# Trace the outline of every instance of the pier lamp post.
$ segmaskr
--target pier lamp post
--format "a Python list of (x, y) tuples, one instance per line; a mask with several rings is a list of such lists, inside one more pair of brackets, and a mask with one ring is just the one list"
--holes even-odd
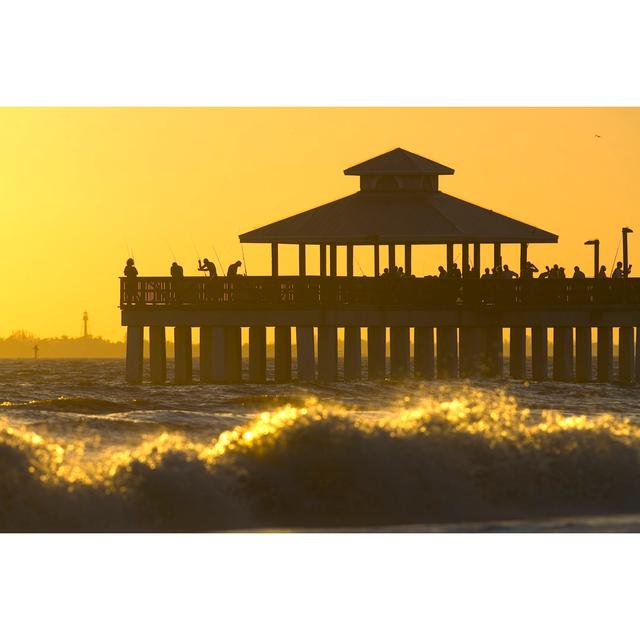
[(594, 278), (598, 278), (599, 266), (599, 250), (600, 242), (598, 238), (593, 240), (589, 240), (584, 243), (586, 245), (594, 245)]
[(628, 255), (628, 242), (627, 237), (629, 233), (633, 233), (633, 230), (625, 226), (622, 230), (623, 257), (623, 277), (627, 278), (629, 274)]

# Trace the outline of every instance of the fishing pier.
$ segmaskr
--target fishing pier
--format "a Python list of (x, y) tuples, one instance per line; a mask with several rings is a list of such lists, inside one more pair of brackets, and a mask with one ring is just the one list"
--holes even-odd
[[(120, 305), (123, 325), (127, 327), (126, 378), (133, 384), (145, 379), (143, 352), (145, 327), (149, 338), (149, 377), (153, 384), (167, 381), (166, 329), (174, 329), (174, 381), (179, 384), (192, 383), (192, 344), (194, 328), (199, 332), (199, 381), (209, 383), (267, 382), (269, 370), (275, 383), (298, 380), (302, 382), (415, 377), (426, 379), (508, 376), (521, 378), (630, 383), (640, 379), (640, 349), (636, 349), (640, 331), (640, 278), (597, 279), (599, 245), (595, 245), (594, 277), (579, 279), (536, 279), (526, 276), (529, 244), (558, 242), (556, 235), (439, 191), (440, 177), (453, 174), (453, 169), (399, 148), (345, 170), (344, 174), (359, 177), (360, 189), (354, 194), (240, 235), (241, 243), (265, 243), (271, 245), (271, 274), (266, 276), (170, 277), (120, 278)], [(413, 277), (412, 246), (443, 245), (448, 273), (454, 270), (454, 252), (460, 252), (462, 278)], [(483, 267), (502, 267), (502, 247), (508, 244), (519, 245), (519, 279), (481, 278)], [(292, 276), (279, 273), (279, 245), (298, 246), (298, 273)], [(354, 275), (354, 246), (368, 246), (373, 253), (373, 275)], [(307, 275), (309, 247), (319, 256), (319, 275)], [(273, 367), (267, 367), (267, 327), (274, 330)], [(243, 371), (242, 329), (248, 330), (248, 370)], [(618, 366), (614, 376), (614, 329), (618, 338)], [(504, 334), (508, 334), (508, 372), (504, 371)], [(401, 265), (403, 277), (382, 273)], [(338, 247), (345, 260), (338, 275)], [(488, 248), (492, 260), (481, 264)], [(626, 274), (628, 261), (625, 241), (624, 266)], [(339, 357), (343, 362), (339, 379)]]

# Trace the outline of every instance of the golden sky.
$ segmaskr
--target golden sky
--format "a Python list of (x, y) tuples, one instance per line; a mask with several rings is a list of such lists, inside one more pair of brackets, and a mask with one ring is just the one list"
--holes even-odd
[[(583, 240), (600, 237), (602, 262), (610, 268), (624, 224), (637, 230), (630, 238), (631, 263), (640, 244), (640, 109), (578, 108), (140, 108), (4, 109), (0, 109), (0, 209), (4, 220), (2, 237), (3, 311), (0, 317), (0, 337), (20, 328), (44, 336), (80, 333), (82, 311), (89, 311), (92, 333), (115, 339), (124, 335), (119, 323), (117, 278), (131, 249), (141, 275), (167, 275), (173, 251), (189, 275), (195, 275), (197, 254), (213, 259), (213, 245), (225, 265), (241, 257), (237, 234), (357, 191), (359, 178), (343, 176), (342, 169), (399, 146), (454, 168), (456, 175), (441, 177), (440, 190), (559, 234), (559, 245), (531, 245), (528, 256), (540, 267), (556, 261), (570, 270), (579, 263), (590, 276), (593, 255)], [(445, 261), (445, 248), (414, 249), (413, 267), (419, 276)], [(245, 245), (249, 276), (269, 273), (269, 247)], [(281, 273), (296, 273), (297, 256), (294, 248), (282, 248), (280, 259)], [(358, 248), (355, 255), (365, 272), (372, 270), (371, 250)], [(517, 248), (505, 248), (503, 261), (518, 265)], [(317, 273), (317, 251), (308, 251), (309, 273)], [(482, 252), (489, 263), (491, 249)]]

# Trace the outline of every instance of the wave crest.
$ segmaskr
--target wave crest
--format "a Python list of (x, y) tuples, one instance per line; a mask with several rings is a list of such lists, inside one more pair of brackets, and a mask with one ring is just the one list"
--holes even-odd
[(134, 449), (110, 448), (90, 457), (81, 441), (57, 441), (27, 429), (4, 424), (0, 429), (0, 528), (4, 530), (150, 530), (198, 530), (255, 527), (347, 527), (637, 511), (640, 494), (640, 429), (628, 421), (605, 415), (596, 417), (568, 416), (553, 412), (534, 413), (503, 393), (466, 388), (443, 390), (424, 399), (407, 398), (380, 413), (355, 413), (345, 406), (326, 404), (311, 398), (301, 406), (286, 405), (200, 444), (182, 434), (169, 432), (147, 437)]

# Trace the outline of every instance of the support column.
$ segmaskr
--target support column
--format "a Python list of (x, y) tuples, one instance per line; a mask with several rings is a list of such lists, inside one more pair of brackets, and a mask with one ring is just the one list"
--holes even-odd
[(636, 381), (640, 382), (640, 327), (636, 327), (636, 344), (635, 367), (635, 377)]
[(143, 377), (143, 356), (144, 334), (144, 327), (140, 326), (127, 326), (126, 351), (126, 381), (131, 384), (138, 384), (142, 383)]
[(262, 384), (266, 382), (266, 327), (262, 326), (251, 326), (249, 329), (249, 382), (254, 383)]
[(613, 329), (610, 327), (597, 327), (597, 382), (608, 382), (612, 381), (613, 359)]
[(287, 326), (275, 326), (275, 383), (284, 383), (291, 381), (291, 327)]
[(446, 248), (446, 262), (447, 264), (446, 269), (449, 274), (452, 270), (454, 259), (454, 247), (453, 243), (447, 243)]
[(330, 265), (330, 276), (337, 276), (337, 245), (336, 244), (329, 245)]
[(323, 382), (335, 382), (337, 378), (337, 327), (333, 326), (320, 326), (318, 329), (318, 379)]
[(630, 383), (634, 381), (634, 371), (635, 367), (634, 356), (634, 336), (633, 327), (620, 327), (619, 330), (619, 382), (624, 383)]
[(384, 379), (386, 375), (386, 328), (378, 326), (367, 327), (367, 348), (368, 370), (368, 379)]
[(515, 379), (525, 379), (526, 357), (526, 331), (524, 327), (510, 327), (510, 334), (509, 356), (510, 362), (510, 376)]
[(432, 379), (435, 377), (435, 361), (434, 334), (433, 327), (414, 327), (414, 374), (417, 378)]
[(303, 326), (301, 327), (296, 327), (296, 347), (297, 379), (301, 382), (311, 382), (315, 380), (315, 371), (314, 336), (313, 327), (309, 326)]
[(319, 244), (319, 252), (320, 266), (319, 264), (320, 272), (320, 276), (326, 276), (327, 274), (326, 250), (327, 245), (325, 244)]
[(377, 243), (373, 246), (374, 250), (374, 277), (378, 277), (380, 274), (380, 247)]
[(164, 326), (151, 326), (149, 329), (150, 355), (150, 366), (151, 380), (152, 384), (164, 384), (166, 381), (166, 335)]
[(299, 257), (298, 255), (299, 263), (299, 276), (306, 276), (306, 245), (301, 243), (298, 247), (299, 251)]
[(576, 327), (576, 333), (575, 338), (576, 344), (575, 348), (576, 352), (576, 382), (588, 382), (592, 381), (592, 336), (591, 327)]
[(391, 377), (396, 379), (401, 378), (408, 377), (409, 373), (410, 359), (410, 334), (409, 327), (390, 327), (390, 359)]
[(476, 274), (476, 277), (480, 277), (481, 273), (481, 243), (474, 243), (474, 270)]
[(174, 330), (174, 357), (175, 363), (174, 374), (175, 384), (188, 384), (192, 382), (192, 342), (191, 327), (185, 326), (176, 326)]
[(461, 327), (459, 331), (459, 361), (460, 375), (463, 377), (472, 377), (481, 375), (483, 371), (483, 344), (482, 346), (483, 333), (482, 329), (475, 327)]
[(493, 327), (487, 327), (482, 329), (482, 345), (483, 351), (481, 368), (484, 376), (489, 377), (503, 377), (503, 342), (502, 327)]
[(218, 383), (224, 383), (226, 378), (225, 371), (225, 353), (226, 349), (225, 340), (225, 327), (212, 327), (212, 381)]
[(388, 247), (388, 262), (389, 270), (396, 266), (395, 248), (395, 244), (389, 244)]
[(405, 243), (404, 248), (404, 263), (405, 261), (404, 270), (406, 275), (411, 275), (412, 271), (412, 245), (409, 243)]
[(359, 326), (347, 326), (344, 330), (344, 377), (345, 381), (359, 380), (361, 377), (361, 331)]
[(571, 327), (553, 327), (553, 379), (560, 381), (570, 381), (573, 377), (573, 331)]
[(351, 243), (346, 246), (346, 275), (351, 278), (354, 274), (354, 247)]
[(547, 327), (532, 327), (531, 331), (532, 339), (532, 376), (535, 381), (543, 381), (547, 379), (548, 375), (548, 331)]
[(224, 360), (225, 372), (225, 381), (228, 383), (237, 383), (241, 382), (242, 355), (241, 332), (241, 327), (229, 326), (224, 328), (225, 338)]
[(469, 254), (469, 243), (462, 243), (462, 263), (461, 270), (463, 274), (468, 277), (470, 275)]
[(208, 383), (213, 381), (213, 327), (209, 326), (201, 326), (199, 330), (199, 379), (201, 383)]
[(527, 255), (527, 251), (528, 247), (527, 243), (521, 243), (520, 248), (520, 278), (523, 278), (526, 270), (526, 266), (528, 258)]
[(501, 267), (502, 265), (501, 247), (501, 243), (494, 243), (494, 268)]
[(437, 327), (436, 331), (437, 335), (437, 375), (439, 379), (456, 378), (458, 374), (457, 330), (456, 327)]
[(272, 276), (279, 276), (279, 265), (278, 244), (273, 242), (271, 245), (271, 252), (272, 272)]

